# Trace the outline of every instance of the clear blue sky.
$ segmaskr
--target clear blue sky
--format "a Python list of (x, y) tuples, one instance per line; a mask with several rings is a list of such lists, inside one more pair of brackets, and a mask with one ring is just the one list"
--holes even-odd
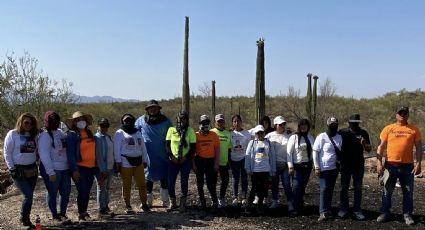
[(216, 80), (217, 96), (254, 95), (256, 52), (256, 39), (265, 37), (266, 71), (266, 93), (270, 95), (286, 94), (289, 85), (305, 94), (307, 72), (312, 72), (320, 77), (319, 81), (329, 78), (337, 89), (337, 95), (360, 98), (380, 96), (387, 92), (403, 89), (414, 90), (421, 87), (425, 80), (425, 1), (418, 0), (402, 1), (370, 0), (343, 1), (335, 0), (288, 1), (284, 0), (268, 1), (229, 0), (199, 1), (156, 0), (146, 1), (108, 1), (104, 0), (76, 1), (46, 1), (0, 0), (1, 11), (0, 22), (0, 56), (3, 61), (6, 54), (12, 52), (21, 57), (25, 51), (39, 60), (41, 69), (51, 77), (58, 80), (63, 79), (74, 83), (73, 91), (84, 96), (107, 95), (123, 98), (145, 100), (153, 98), (166, 99), (181, 95), (181, 84), (183, 64), (184, 16), (190, 16), (189, 66), (191, 91), (199, 95), (199, 85)]

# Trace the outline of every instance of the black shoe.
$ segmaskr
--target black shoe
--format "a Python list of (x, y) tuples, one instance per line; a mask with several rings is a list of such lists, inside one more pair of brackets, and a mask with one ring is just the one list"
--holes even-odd
[(36, 226), (29, 220), (24, 220), (26, 221), (22, 221), (22, 225), (29, 228), (30, 229), (35, 229)]

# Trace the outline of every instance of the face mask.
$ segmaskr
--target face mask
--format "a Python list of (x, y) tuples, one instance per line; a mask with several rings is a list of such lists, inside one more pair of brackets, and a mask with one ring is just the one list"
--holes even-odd
[(78, 129), (82, 129), (86, 128), (87, 123), (85, 122), (87, 121), (79, 121), (79, 123), (78, 121), (76, 125)]
[(200, 125), (200, 132), (203, 134), (208, 134), (209, 130), (210, 130), (210, 126), (208, 125)]

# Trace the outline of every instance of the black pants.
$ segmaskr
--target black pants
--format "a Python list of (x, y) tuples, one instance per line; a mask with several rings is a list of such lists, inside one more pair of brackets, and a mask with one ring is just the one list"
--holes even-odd
[[(152, 193), (153, 189), (153, 186), (154, 182), (149, 180), (147, 180), (146, 183), (147, 193)], [(168, 180), (167, 179), (164, 179), (160, 180), (160, 185), (162, 189), (167, 189), (168, 184)]]
[(219, 166), (219, 170), (221, 182), (220, 191), (220, 199), (223, 199), (225, 197), (227, 188), (228, 187), (229, 179), (229, 166)]
[(248, 201), (248, 205), (252, 205), (255, 195), (257, 195), (259, 199), (258, 202), (259, 205), (262, 205), (264, 199), (267, 195), (268, 188), (269, 184), (269, 172), (254, 172), (251, 176), (251, 181), (252, 185), (249, 196)]
[(207, 187), (210, 193), (213, 204), (217, 204), (217, 194), (216, 190), (217, 178), (217, 174), (214, 168), (215, 160), (214, 158), (205, 158), (198, 156), (195, 159), (195, 164), (197, 168), (196, 178), (197, 180), (197, 184), (198, 194), (201, 201), (205, 200), (204, 189), (203, 190), (204, 184), (204, 178), (206, 179)]

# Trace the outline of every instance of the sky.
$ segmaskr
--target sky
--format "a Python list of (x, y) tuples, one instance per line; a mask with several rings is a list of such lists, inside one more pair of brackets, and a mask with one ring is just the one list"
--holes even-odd
[(425, 1), (419, 0), (400, 1), (380, 0), (358, 0), (354, 1), (326, 0), (295, 1), (283, 0), (270, 1), (246, 0), (181, 0), (121, 1), (97, 0), (86, 1), (80, 0), (69, 1), (43, 0), (34, 1), (24, 0), (0, 0), (1, 11), (0, 24), (0, 62), (4, 60), (7, 54), (13, 53), (18, 57), (27, 52), (39, 61), (39, 67), (50, 77), (58, 81), (63, 79), (73, 83), (73, 92), (85, 96), (111, 96), (120, 98), (144, 100), (155, 99), (170, 99), (181, 95), (183, 69), (184, 17), (189, 15), (190, 23), (189, 48), (189, 65), (190, 91), (201, 95), (199, 88), (215, 79), (217, 96), (254, 96), (257, 49), (256, 42), (260, 37), (265, 39), (265, 57), (266, 95), (286, 95), (290, 86), (305, 96), (308, 72), (319, 76), (319, 85), (329, 78), (339, 96), (359, 98), (371, 98), (402, 89), (413, 90), (421, 88), (425, 79)]

